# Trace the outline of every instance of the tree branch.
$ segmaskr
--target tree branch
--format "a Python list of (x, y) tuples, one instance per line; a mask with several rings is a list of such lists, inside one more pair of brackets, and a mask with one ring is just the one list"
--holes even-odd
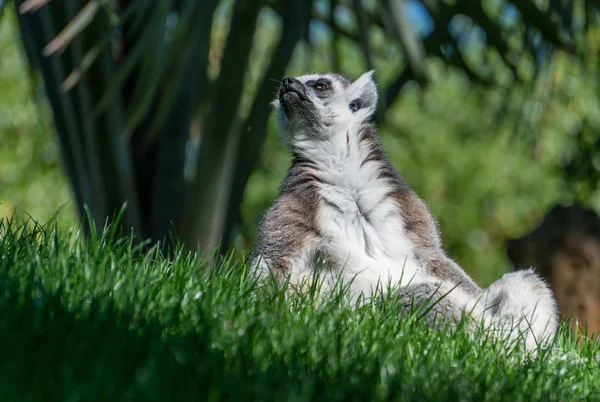
[(507, 44), (503, 38), (501, 28), (493, 21), (490, 18), (484, 10), (480, 1), (470, 1), (468, 5), (466, 1), (462, 0), (456, 3), (456, 8), (458, 12), (470, 17), (471, 19), (485, 31), (488, 41), (497, 51), (504, 62), (511, 70), (516, 80), (520, 80), (516, 66), (516, 61), (511, 59), (509, 56), (509, 49)]
[(6, 3), (7, 5), (7, 1), (5, 0), (0, 0), (0, 18), (1, 18), (5, 9)]
[(283, 19), (283, 32), (279, 43), (274, 53), (255, 100), (251, 111), (247, 119), (242, 125), (243, 135), (237, 150), (233, 181), (230, 193), (230, 200), (222, 243), (222, 252), (227, 249), (231, 241), (234, 226), (239, 221), (239, 209), (243, 200), (244, 190), (251, 173), (258, 160), (266, 135), (267, 122), (271, 111), (269, 103), (278, 89), (280, 80), (291, 57), (295, 47), (302, 34), (308, 27), (310, 20), (311, 1), (305, 0), (289, 0), (280, 3), (281, 9), (280, 13)]
[(373, 70), (373, 64), (371, 54), (371, 48), (369, 38), (369, 23), (368, 16), (363, 7), (361, 0), (352, 0), (353, 7), (358, 23), (358, 37), (361, 50), (368, 70)]
[(524, 19), (528, 21), (541, 33), (543, 37), (555, 46), (566, 50), (573, 53), (573, 47), (571, 43), (564, 41), (559, 37), (558, 32), (560, 32), (560, 27), (553, 22), (549, 14), (542, 11), (533, 3), (529, 0), (520, 0), (511, 2), (519, 11)]
[[(312, 19), (313, 18), (326, 24), (329, 26), (337, 37), (342, 36), (356, 43), (360, 46), (360, 39), (358, 34), (347, 30), (335, 23), (332, 26), (330, 23), (330, 18), (328, 15), (324, 15), (320, 13), (313, 7)], [(383, 29), (380, 25), (381, 21), (376, 19), (373, 15), (369, 14), (369, 19), (372, 24), (380, 27)], [(376, 49), (371, 49), (371, 55), (386, 57), (383, 55)]]
[(408, 65), (411, 70), (414, 77), (418, 82), (423, 83), (427, 81), (424, 65), (425, 53), (423, 44), (413, 29), (404, 12), (404, 1), (380, 0), (381, 8), (381, 16), (385, 26), (387, 26), (389, 31), (399, 40)]
[(329, 0), (329, 12), (327, 22), (332, 30), (332, 37), (331, 44), (333, 56), (333, 61), (334, 71), (340, 72), (341, 64), (338, 43), (340, 35), (340, 30), (335, 21), (335, 8), (337, 4), (337, 0)]
[[(449, 7), (439, 0), (422, 0), (425, 7), (434, 20), (435, 28), (431, 35), (437, 35), (438, 39), (437, 43), (430, 42), (425, 44), (428, 53), (437, 55), (467, 74), (470, 79), (483, 85), (490, 85), (492, 81), (479, 75), (469, 67), (461, 52), (459, 47), (454, 37), (449, 33), (449, 25), (452, 17), (456, 14), (457, 10)], [(453, 54), (449, 57), (445, 56), (440, 50), (440, 46), (444, 43), (449, 44), (453, 50)]]
[[(23, 40), (27, 55), (35, 61), (29, 63), (40, 68), (50, 105), (52, 110), (63, 162), (73, 190), (79, 211), (81, 217), (84, 213), (83, 205), (91, 202), (91, 191), (89, 183), (89, 171), (79, 132), (78, 121), (71, 95), (59, 94), (58, 88), (65, 77), (64, 69), (60, 59), (56, 55), (48, 58), (42, 57), (41, 50), (48, 41), (55, 36), (56, 30), (48, 24), (50, 11), (46, 8), (34, 13), (18, 14), (19, 23)], [(18, 9), (22, 1), (16, 0), (15, 3)]]
[(258, 15), (265, 1), (239, 0), (234, 5), (231, 26), (221, 64), (221, 70), (215, 85), (211, 87), (210, 102), (207, 106), (208, 114), (204, 116), (204, 124), (200, 147), (196, 177), (188, 188), (183, 213), (179, 223), (182, 239), (189, 248), (199, 245), (202, 250), (216, 247), (222, 235), (228, 205), (230, 182), (234, 169), (231, 153), (236, 151), (240, 128), (235, 126), (239, 104), (244, 86), (245, 75), (239, 72), (245, 71), (248, 63)]
[(385, 114), (391, 106), (402, 90), (407, 83), (415, 79), (411, 69), (409, 67), (405, 67), (395, 79), (388, 87), (383, 93), (384, 100), (378, 108), (376, 116), (377, 123), (382, 123), (384, 120)]

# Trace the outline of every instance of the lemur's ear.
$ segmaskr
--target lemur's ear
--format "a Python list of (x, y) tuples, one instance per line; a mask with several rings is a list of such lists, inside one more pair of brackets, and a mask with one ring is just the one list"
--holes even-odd
[(378, 98), (377, 86), (373, 79), (373, 76), (376, 70), (372, 70), (363, 74), (351, 84), (350, 92), (352, 99), (350, 107), (353, 112), (360, 110), (365, 110), (368, 115), (372, 115), (376, 109)]

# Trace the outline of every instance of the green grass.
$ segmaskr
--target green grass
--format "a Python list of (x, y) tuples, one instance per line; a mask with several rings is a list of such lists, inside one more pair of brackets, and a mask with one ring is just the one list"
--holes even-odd
[(78, 231), (4, 220), (0, 225), (0, 389), (1, 401), (182, 400), (273, 400), (277, 401), (340, 400), (446, 400), (507, 401), (600, 399), (600, 348), (588, 340), (578, 347), (563, 326), (553, 349), (542, 350), (536, 360), (525, 359), (519, 351), (505, 352), (502, 343), (472, 340), (461, 330), (428, 330), (416, 319), (418, 315), (400, 316), (394, 299), (352, 310), (340, 295), (317, 303), (310, 297), (287, 299), (273, 287), (258, 288), (244, 273), (243, 265), (231, 259), (209, 275), (204, 258), (179, 251), (170, 261), (155, 251), (140, 253), (129, 238), (116, 239), (109, 227), (102, 236), (84, 241)]

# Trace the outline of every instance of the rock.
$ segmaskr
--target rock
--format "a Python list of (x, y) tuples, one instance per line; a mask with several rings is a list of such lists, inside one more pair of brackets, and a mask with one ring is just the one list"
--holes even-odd
[(529, 234), (519, 239), (510, 240), (507, 245), (508, 255), (517, 269), (533, 266), (540, 275), (548, 280), (555, 295), (562, 319), (572, 318), (572, 329), (577, 333), (582, 332), (590, 336), (600, 334), (600, 218), (597, 213), (578, 204), (574, 204), (568, 207), (556, 206), (546, 215), (539, 227)]

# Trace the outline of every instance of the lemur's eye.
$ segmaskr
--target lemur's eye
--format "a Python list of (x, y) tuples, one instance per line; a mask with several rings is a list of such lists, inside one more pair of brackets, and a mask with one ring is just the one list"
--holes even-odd
[(328, 86), (327, 84), (319, 82), (314, 85), (314, 88), (320, 90), (326, 89)]

